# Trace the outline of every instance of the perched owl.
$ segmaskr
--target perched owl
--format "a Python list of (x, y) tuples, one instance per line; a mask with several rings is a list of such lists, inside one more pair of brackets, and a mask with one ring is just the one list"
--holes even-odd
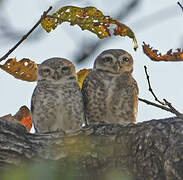
[(86, 118), (89, 124), (100, 121), (104, 121), (110, 123), (118, 123), (126, 125), (127, 124), (136, 122), (136, 117), (138, 105), (138, 89), (136, 81), (132, 78), (133, 64), (133, 59), (131, 55), (127, 52), (121, 49), (108, 49), (110, 50), (103, 51), (95, 60), (93, 69), (86, 78), (83, 83), (82, 90), (85, 108)]
[(73, 64), (69, 61), (65, 59), (56, 57), (46, 60), (38, 66), (38, 80), (37, 85), (33, 93), (31, 101), (31, 112), (34, 125), (37, 133), (44, 133), (62, 130), (66, 132), (74, 131), (80, 129), (85, 120), (84, 113), (84, 108), (82, 96), (80, 89), (77, 82), (75, 68)]

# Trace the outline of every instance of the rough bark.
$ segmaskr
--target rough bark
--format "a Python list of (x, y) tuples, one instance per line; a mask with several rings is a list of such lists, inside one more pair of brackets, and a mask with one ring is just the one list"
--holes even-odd
[(116, 124), (108, 124), (102, 123), (82, 130), (74, 134), (64, 135), (62, 132), (42, 135), (31, 134), (19, 123), (7, 120), (0, 119), (0, 165), (3, 170), (11, 165), (16, 166), (19, 168), (24, 167), (26, 163), (33, 166), (37, 166), (44, 162), (46, 165), (45, 173), (51, 172), (55, 172), (64, 178), (64, 171), (72, 169), (72, 171), (69, 171), (70, 179), (111, 179), (116, 179), (113, 177), (138, 180), (165, 180), (163, 179), (172, 180), (183, 180), (183, 119), (174, 117), (166, 119), (154, 120), (133, 125), (124, 126)]

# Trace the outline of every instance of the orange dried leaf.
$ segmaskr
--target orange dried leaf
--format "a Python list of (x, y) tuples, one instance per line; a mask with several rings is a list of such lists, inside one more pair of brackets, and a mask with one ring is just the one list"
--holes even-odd
[(26, 127), (28, 131), (30, 131), (32, 127), (32, 119), (30, 114), (28, 117), (23, 117), (21, 121), (20, 120), (21, 124), (22, 124)]
[(18, 121), (10, 114), (7, 115), (0, 117), (7, 120), (9, 120)]
[(6, 115), (0, 118), (2, 118), (8, 120), (18, 121), (19, 122), (26, 127), (28, 131), (30, 131), (32, 127), (32, 120), (31, 116), (30, 111), (26, 106), (22, 106), (17, 113), (13, 116), (10, 114)]
[(28, 131), (30, 131), (32, 127), (32, 120), (30, 110), (29, 111), (28, 107), (24, 106), (22, 106), (19, 110), (14, 116), (14, 118), (26, 127)]
[(166, 54), (162, 55), (160, 54), (162, 53), (158, 53), (158, 50), (153, 49), (153, 48), (143, 42), (144, 43), (143, 48), (144, 53), (148, 56), (151, 60), (159, 62), (157, 61), (166, 61), (166, 62), (170, 61), (175, 62), (179, 61), (183, 61), (183, 50), (179, 49), (177, 49), (177, 52), (173, 52), (171, 48), (169, 51), (168, 50)]
[(111, 24), (115, 24), (116, 26), (114, 30), (114, 35), (127, 36), (133, 39), (134, 43), (134, 49), (136, 50), (138, 46), (137, 43), (135, 36), (132, 30), (127, 26), (108, 16), (104, 16), (104, 14), (96, 8), (94, 7), (89, 7), (81, 8), (73, 6), (65, 6), (56, 11), (52, 16), (48, 15), (47, 17), (42, 20), (41, 24), (44, 29), (48, 32), (55, 29), (58, 25), (63, 23), (64, 22), (70, 22), (71, 25), (78, 25), (83, 30), (88, 30), (94, 33), (101, 39), (111, 36), (110, 31), (110, 26)]
[(0, 68), (12, 75), (16, 78), (19, 79), (26, 81), (32, 82), (37, 80), (37, 71), (38, 67), (36, 63), (35, 62), (28, 59), (24, 58), (21, 60), (17, 62), (15, 57), (6, 61), (4, 65), (0, 65)]
[(78, 83), (80, 87), (81, 89), (82, 87), (83, 82), (86, 77), (91, 71), (91, 69), (83, 69), (78, 72), (77, 73)]

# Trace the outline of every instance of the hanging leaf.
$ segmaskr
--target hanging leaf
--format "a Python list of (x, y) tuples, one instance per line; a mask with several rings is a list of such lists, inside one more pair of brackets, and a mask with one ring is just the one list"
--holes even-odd
[(149, 43), (148, 45), (143, 42), (144, 43), (143, 48), (144, 53), (148, 56), (151, 60), (159, 62), (157, 61), (168, 61), (166, 62), (170, 61), (175, 62), (179, 61), (183, 61), (183, 50), (179, 49), (177, 49), (177, 52), (173, 52), (171, 48), (169, 51), (168, 50), (166, 54), (162, 55), (160, 54), (162, 53), (158, 53), (158, 50), (154, 49), (151, 47), (150, 47)]
[(77, 73), (78, 83), (80, 87), (81, 89), (82, 87), (83, 82), (86, 77), (91, 71), (91, 69), (83, 69), (78, 72)]
[(44, 29), (48, 32), (55, 29), (58, 25), (63, 23), (64, 22), (70, 22), (70, 25), (76, 25), (80, 26), (82, 30), (88, 30), (94, 33), (101, 39), (111, 36), (110, 32), (110, 28), (111, 24), (115, 24), (116, 26), (114, 30), (114, 35), (127, 36), (133, 39), (134, 43), (134, 47), (135, 51), (138, 47), (138, 45), (135, 36), (132, 30), (127, 26), (108, 16), (104, 16), (103, 13), (96, 8), (94, 7), (89, 7), (81, 8), (73, 6), (65, 6), (56, 11), (53, 15), (47, 15), (47, 17), (42, 20), (41, 24)]
[(22, 106), (17, 113), (13, 116), (10, 114), (6, 115), (2, 117), (1, 118), (9, 120), (17, 121), (19, 122), (26, 127), (28, 131), (30, 131), (32, 127), (32, 120), (31, 116), (30, 111), (26, 106)]
[(138, 46), (138, 45), (137, 41), (133, 32), (129, 27), (124, 24), (121, 23), (117, 21), (114, 22), (116, 22), (115, 25), (116, 23), (116, 28), (114, 30), (114, 35), (127, 36), (133, 39), (134, 43), (134, 50), (137, 50)]
[(24, 58), (21, 60), (17, 62), (15, 57), (6, 61), (4, 65), (0, 65), (0, 68), (12, 75), (16, 78), (19, 79), (26, 81), (32, 82), (37, 80), (37, 71), (38, 67), (36, 63), (35, 62), (28, 59)]

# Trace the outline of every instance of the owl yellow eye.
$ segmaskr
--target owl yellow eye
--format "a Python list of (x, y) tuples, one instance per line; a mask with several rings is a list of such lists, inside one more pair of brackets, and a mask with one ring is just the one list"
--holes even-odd
[(129, 62), (129, 58), (125, 57), (123, 57), (123, 61), (125, 62)]

